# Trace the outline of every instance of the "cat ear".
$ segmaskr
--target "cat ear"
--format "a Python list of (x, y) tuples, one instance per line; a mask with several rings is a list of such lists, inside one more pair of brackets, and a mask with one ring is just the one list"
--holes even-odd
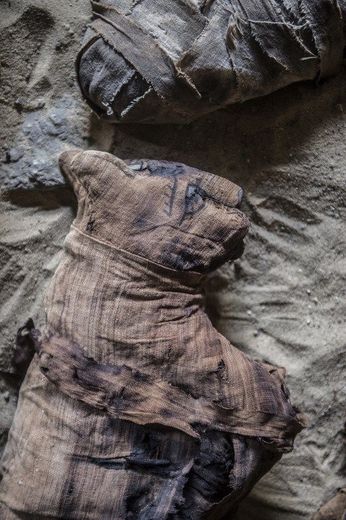
[(98, 199), (103, 190), (103, 186), (110, 186), (114, 180), (114, 170), (116, 169), (109, 161), (105, 161), (104, 156), (109, 155), (104, 153), (91, 150), (86, 150), (72, 149), (62, 153), (59, 158), (59, 164), (61, 171), (71, 185), (79, 202), (88, 194), (91, 198)]
[(73, 149), (62, 152), (59, 157), (59, 165), (61, 172), (66, 179), (72, 187), (78, 200), (81, 195), (82, 186), (77, 174), (78, 170), (77, 164), (78, 160), (78, 156), (81, 156), (82, 151), (78, 149)]

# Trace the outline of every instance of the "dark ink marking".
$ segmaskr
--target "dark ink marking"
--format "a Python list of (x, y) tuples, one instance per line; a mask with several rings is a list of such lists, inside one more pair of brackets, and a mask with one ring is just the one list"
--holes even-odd
[(185, 205), (184, 216), (189, 215), (194, 215), (204, 207), (207, 196), (205, 191), (197, 184), (188, 184), (185, 195)]
[(147, 165), (148, 169), (152, 175), (162, 177), (173, 176), (173, 177), (184, 174), (184, 168), (182, 164), (176, 163), (153, 161), (148, 161)]
[(171, 216), (176, 195), (178, 181), (177, 181), (176, 177), (174, 177), (172, 182), (171, 185), (168, 186), (169, 191), (170, 189), (169, 197), (169, 201), (167, 205), (167, 207), (165, 211), (168, 216)]
[(86, 228), (87, 231), (91, 233), (92, 232), (94, 231), (95, 221), (96, 220), (91, 218), (88, 222)]

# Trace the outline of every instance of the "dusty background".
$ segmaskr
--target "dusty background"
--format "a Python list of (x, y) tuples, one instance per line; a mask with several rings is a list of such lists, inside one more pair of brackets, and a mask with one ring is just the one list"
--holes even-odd
[(318, 87), (310, 84), (294, 86), (267, 97), (211, 115), (187, 126), (146, 127), (134, 126), (112, 127), (97, 120), (81, 100), (74, 78), (74, 59), (85, 24), (90, 15), (89, 0), (2, 0), (0, 7), (0, 172), (2, 196), (0, 219), (0, 437), (3, 445), (15, 409), (18, 377), (10, 366), (15, 330), (30, 316), (41, 326), (44, 322), (42, 299), (45, 288), (57, 265), (62, 244), (74, 214), (73, 196), (57, 170), (57, 154), (70, 146), (90, 147), (111, 151), (123, 158), (147, 157), (182, 161), (231, 179), (245, 187), (246, 199), (243, 208), (253, 221), (244, 257), (234, 265), (226, 265), (210, 279), (208, 290), (208, 308), (216, 326), (236, 345), (252, 355), (286, 367), (293, 401), (308, 413), (311, 425), (297, 440), (295, 449), (258, 485), (239, 512), (239, 520), (305, 520), (346, 481), (345, 433), (346, 267), (345, 256), (346, 72)]

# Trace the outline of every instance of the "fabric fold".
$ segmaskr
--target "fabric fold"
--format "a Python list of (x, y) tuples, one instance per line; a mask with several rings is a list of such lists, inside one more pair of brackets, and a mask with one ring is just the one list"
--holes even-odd
[(193, 3), (188, 0), (173, 0), (167, 5), (161, 1), (143, 0), (133, 3), (128, 1), (100, 0), (92, 2), (94, 19), (89, 26), (76, 61), (77, 76), (83, 97), (101, 117), (117, 122), (166, 123), (185, 123), (225, 106), (268, 94), (294, 82), (310, 80), (318, 81), (338, 73), (342, 65), (345, 42), (345, 18), (346, 8), (344, 0), (214, 0), (210, 2)]
[(72, 150), (63, 153), (60, 159), (61, 169), (71, 183), (78, 201), (76, 217), (65, 240), (63, 255), (45, 296), (46, 324), (40, 336), (30, 319), (20, 330), (19, 348), (27, 342), (37, 350), (21, 389), (17, 410), (2, 462), (4, 476), (0, 486), (0, 499), (9, 510), (41, 517), (92, 520), (107, 518), (123, 520), (185, 520), (218, 519), (235, 509), (254, 484), (284, 453), (292, 449), (296, 434), (306, 425), (304, 416), (291, 404), (284, 380), (284, 370), (249, 358), (214, 329), (205, 311), (204, 283), (209, 273), (220, 265), (241, 256), (249, 221), (239, 208), (243, 190), (236, 184), (183, 164), (143, 159), (125, 162), (105, 152)]

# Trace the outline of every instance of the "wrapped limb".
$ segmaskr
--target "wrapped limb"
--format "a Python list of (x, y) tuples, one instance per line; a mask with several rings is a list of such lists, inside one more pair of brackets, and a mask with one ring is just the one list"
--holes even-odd
[(143, 160), (126, 163), (107, 153), (73, 151), (62, 154), (61, 167), (73, 186), (78, 200), (77, 216), (66, 239), (63, 257), (51, 283), (46, 299), (47, 325), (41, 336), (29, 320), (22, 336), (35, 346), (36, 353), (22, 387), (17, 410), (3, 459), (3, 478), (0, 491), (4, 519), (31, 517), (98, 520), (104, 518), (123, 520), (181, 520), (220, 519), (235, 512), (240, 500), (249, 492), (256, 481), (287, 451), (291, 450), (295, 436), (304, 427), (304, 417), (291, 405), (284, 381), (284, 370), (252, 360), (233, 346), (213, 328), (204, 310), (203, 282), (207, 273), (225, 262), (241, 256), (248, 220), (238, 208), (242, 194), (241, 189), (229, 181), (181, 164)]
[(311, 520), (346, 520), (346, 488), (342, 488), (325, 504), (320, 508), (318, 512), (314, 514)]
[(267, 94), (297, 81), (316, 80), (336, 74), (341, 67), (345, 42), (344, 31), (346, 12), (346, 0), (173, 0), (168, 3), (163, 0), (92, 0), (94, 19), (87, 30), (82, 48), (76, 60), (77, 74), (82, 94), (98, 115), (112, 121), (137, 122), (186, 122), (230, 104)]

